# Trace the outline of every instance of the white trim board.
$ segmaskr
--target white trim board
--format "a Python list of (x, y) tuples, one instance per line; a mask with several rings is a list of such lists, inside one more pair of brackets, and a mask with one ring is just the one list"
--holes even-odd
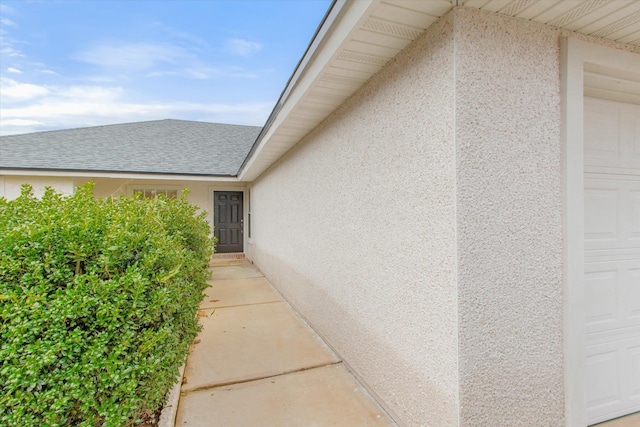
[[(583, 284), (584, 270), (584, 116), (585, 74), (595, 68), (611, 78), (630, 78), (640, 82), (640, 55), (594, 44), (571, 38), (564, 38), (561, 43), (562, 140), (564, 151), (564, 210), (563, 214), (564, 230), (564, 328), (564, 378), (566, 427), (583, 427), (587, 426), (586, 415), (585, 386), (585, 332), (584, 327), (585, 305), (585, 292)], [(632, 96), (625, 101), (631, 102)]]

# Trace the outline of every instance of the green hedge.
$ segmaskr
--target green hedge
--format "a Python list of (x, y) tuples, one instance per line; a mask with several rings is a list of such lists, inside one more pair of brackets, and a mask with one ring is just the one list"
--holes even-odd
[(73, 196), (63, 196), (48, 188), (40, 200), (34, 197), (30, 186), (24, 186), (20, 197), (12, 201), (0, 200), (0, 426), (129, 426), (139, 422), (140, 414), (160, 408), (198, 331), (196, 311), (206, 285), (207, 265), (213, 245), (208, 224), (186, 200), (186, 195), (173, 200), (162, 197), (150, 200), (133, 197), (94, 199), (92, 184), (85, 184)]

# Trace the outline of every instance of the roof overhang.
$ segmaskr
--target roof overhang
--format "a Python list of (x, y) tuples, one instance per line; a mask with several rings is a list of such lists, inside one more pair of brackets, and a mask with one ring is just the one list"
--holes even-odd
[(609, 1), (603, 0), (434, 0), (425, 1), (404, 0), (335, 0), (329, 10), (306, 52), (288, 83), (265, 126), (240, 170), (238, 176), (241, 181), (253, 181), (322, 121), (365, 82), (380, 70), (404, 48), (419, 37), (429, 26), (456, 6), (474, 8), (541, 23), (583, 34), (640, 46), (640, 1), (628, 0)]
[(0, 169), (0, 176), (29, 176), (52, 177), (104, 178), (117, 179), (156, 180), (190, 181), (205, 182), (238, 182), (237, 177), (229, 176), (197, 175), (175, 174), (139, 173), (127, 172), (88, 171), (60, 170), (17, 169), (16, 169)]

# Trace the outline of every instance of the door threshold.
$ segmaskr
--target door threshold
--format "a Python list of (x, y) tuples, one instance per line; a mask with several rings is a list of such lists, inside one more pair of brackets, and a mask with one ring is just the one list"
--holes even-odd
[(244, 252), (239, 252), (235, 253), (215, 253), (212, 257), (212, 259), (242, 259), (246, 258)]

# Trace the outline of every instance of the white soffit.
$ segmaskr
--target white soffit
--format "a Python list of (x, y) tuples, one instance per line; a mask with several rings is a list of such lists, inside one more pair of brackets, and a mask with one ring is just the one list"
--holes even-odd
[(451, 0), (431, 0), (427, 1), (407, 0), (349, 0), (336, 1), (289, 84), (239, 174), (239, 180), (251, 182), (322, 121), (365, 82), (409, 44), (420, 36), (429, 26), (453, 7)]
[[(640, 0), (340, 0), (336, 0), (326, 19), (294, 74), (240, 172), (239, 179), (243, 181), (253, 181), (322, 121), (365, 82), (380, 70), (403, 49), (422, 34), (429, 26), (455, 6), (474, 8), (537, 22), (580, 33), (640, 46)], [(615, 89), (624, 79), (614, 82), (597, 81), (593, 86)], [(594, 69), (588, 78), (599, 79), (599, 73)]]
[(462, 6), (494, 12), (514, 17), (537, 22), (583, 34), (625, 43), (640, 47), (640, 1), (636, 0), (465, 0)]

